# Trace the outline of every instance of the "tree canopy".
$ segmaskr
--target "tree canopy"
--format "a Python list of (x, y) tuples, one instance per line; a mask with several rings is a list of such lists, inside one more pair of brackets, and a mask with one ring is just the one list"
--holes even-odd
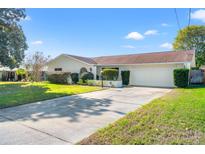
[(195, 49), (196, 55), (196, 63), (198, 67), (205, 64), (205, 26), (193, 25), (192, 26), (186, 27), (180, 30), (177, 35), (173, 44), (173, 48), (177, 50), (190, 50)]
[(26, 43), (26, 38), (23, 32), (22, 28), (19, 23), (20, 21), (26, 17), (25, 10), (26, 9), (8, 8), (1, 8), (0, 11), (0, 65), (5, 66), (7, 66), (11, 68), (17, 67), (20, 65), (24, 58), (24, 52), (28, 47)]

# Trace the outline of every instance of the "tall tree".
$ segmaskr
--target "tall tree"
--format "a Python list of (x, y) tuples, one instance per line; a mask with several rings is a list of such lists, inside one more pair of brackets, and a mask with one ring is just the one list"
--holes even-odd
[(196, 55), (196, 63), (198, 67), (205, 64), (205, 26), (193, 25), (192, 26), (186, 27), (178, 32), (177, 36), (173, 44), (173, 48), (177, 50), (190, 50), (195, 49)]
[(11, 68), (17, 67), (20, 65), (24, 58), (25, 57), (24, 52), (28, 47), (26, 43), (26, 38), (23, 32), (22, 28), (19, 23), (20, 21), (26, 17), (25, 13), (25, 9), (7, 8), (8, 9), (2, 8), (0, 10), (0, 65), (5, 66), (7, 66)]

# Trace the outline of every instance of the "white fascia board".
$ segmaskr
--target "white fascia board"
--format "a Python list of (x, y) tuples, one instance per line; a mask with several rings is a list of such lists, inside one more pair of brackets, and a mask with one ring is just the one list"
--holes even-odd
[(128, 66), (141, 65), (154, 65), (158, 64), (156, 65), (161, 64), (180, 64), (191, 63), (189, 62), (169, 62), (165, 63), (148, 63), (134, 64), (97, 64), (97, 66), (124, 66), (122, 65)]

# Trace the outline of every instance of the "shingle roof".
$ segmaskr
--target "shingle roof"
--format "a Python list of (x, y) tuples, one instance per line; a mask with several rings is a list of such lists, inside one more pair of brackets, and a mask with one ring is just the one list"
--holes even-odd
[(124, 55), (112, 56), (108, 56), (96, 57), (92, 59), (98, 64), (106, 65), (113, 64), (135, 64), (154, 63), (160, 63), (179, 62), (185, 62), (192, 61), (193, 55), (194, 55), (194, 51), (193, 50), (190, 50), (186, 51), (176, 51), (158, 52), (148, 53), (136, 54)]
[(194, 50), (188, 50), (186, 51), (173, 51), (157, 52), (147, 53), (137, 54), (121, 55), (109, 56), (93, 57), (95, 58), (84, 57), (72, 55), (66, 55), (74, 58), (89, 64), (109, 65), (120, 64), (135, 64), (154, 63), (163, 63), (182, 62), (191, 62), (194, 55)]
[(97, 64), (93, 59), (88, 57), (84, 57), (73, 55), (66, 54), (66, 55), (74, 58), (89, 64)]

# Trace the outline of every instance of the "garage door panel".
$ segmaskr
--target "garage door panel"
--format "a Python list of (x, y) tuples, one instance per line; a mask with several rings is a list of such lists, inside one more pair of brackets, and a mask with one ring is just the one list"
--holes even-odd
[(157, 66), (139, 66), (131, 69), (130, 80), (130, 84), (132, 85), (149, 86), (170, 87), (174, 87), (173, 76), (173, 71), (174, 69), (179, 67), (180, 66), (176, 67), (176, 65), (159, 65)]

